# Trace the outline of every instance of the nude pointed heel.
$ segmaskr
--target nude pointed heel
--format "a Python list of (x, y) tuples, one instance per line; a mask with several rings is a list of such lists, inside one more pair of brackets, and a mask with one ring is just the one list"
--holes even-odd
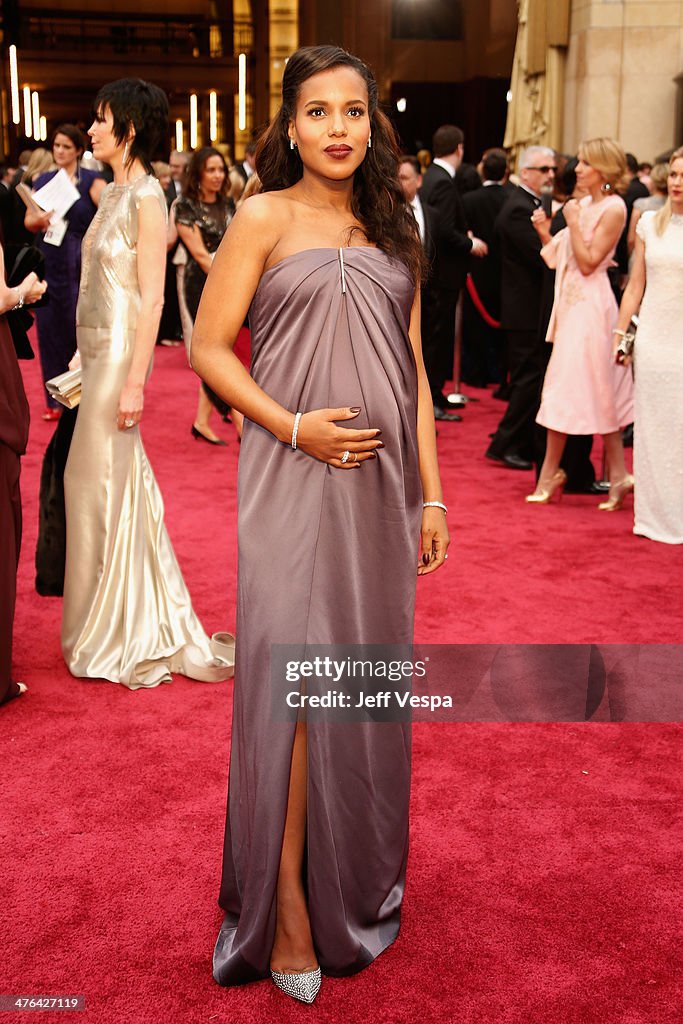
[(557, 492), (558, 496), (558, 502), (561, 500), (567, 480), (567, 474), (563, 469), (559, 469), (553, 476), (550, 485), (545, 488), (539, 488), (532, 494), (525, 496), (525, 502), (532, 504), (544, 504), (549, 503), (553, 495)]
[(627, 494), (633, 491), (634, 487), (634, 477), (628, 473), (622, 480), (611, 485), (610, 488), (608, 499), (597, 506), (599, 510), (612, 512), (620, 509)]

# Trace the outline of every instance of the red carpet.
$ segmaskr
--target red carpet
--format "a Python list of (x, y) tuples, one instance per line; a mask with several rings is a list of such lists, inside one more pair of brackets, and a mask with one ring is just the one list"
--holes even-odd
[[(22, 476), (25, 522), (16, 625), (16, 669), (30, 693), (0, 711), (5, 770), (0, 831), (4, 861), (1, 995), (86, 995), (87, 1011), (66, 1019), (110, 1024), (269, 1024), (273, 1021), (490, 1024), (668, 1024), (681, 1019), (675, 962), (674, 860), (681, 843), (673, 828), (680, 801), (679, 725), (599, 724), (421, 724), (415, 726), (411, 856), (400, 940), (372, 966), (353, 979), (327, 980), (313, 1009), (295, 1005), (266, 982), (226, 991), (213, 983), (209, 962), (221, 915), (216, 905), (224, 813), (232, 687), (175, 679), (172, 685), (133, 693), (112, 684), (72, 680), (58, 649), (61, 600), (40, 598), (32, 590), (39, 468), (53, 426), (43, 423), (37, 364), (23, 364), (34, 418)], [(596, 497), (566, 496), (560, 507), (531, 508), (522, 504), (531, 476), (488, 464), (482, 453), (503, 407), (484, 392), (480, 402), (469, 405), (462, 424), (441, 424), (439, 443), (454, 540), (447, 569), (418, 583), (417, 639), (432, 642), (679, 642), (683, 595), (683, 550), (632, 537), (632, 513), (598, 514)], [(167, 523), (198, 612), (209, 632), (234, 626), (235, 485), (238, 451), (232, 427), (220, 425), (231, 446), (216, 450), (189, 437), (198, 386), (179, 349), (160, 349), (148, 393), (143, 438), (166, 500)], [(6, 1013), (6, 1024), (34, 1019), (34, 1013)], [(41, 1022), (64, 1020), (64, 1014), (40, 1013)]]

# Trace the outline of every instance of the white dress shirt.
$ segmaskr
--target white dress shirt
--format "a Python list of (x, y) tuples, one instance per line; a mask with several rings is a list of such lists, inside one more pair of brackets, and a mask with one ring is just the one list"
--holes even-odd
[(424, 212), (422, 205), (417, 194), (410, 204), (414, 214), (418, 227), (421, 240), (423, 244), (425, 243), (426, 231)]
[(456, 171), (454, 167), (449, 163), (441, 158), (434, 158), (432, 163), (446, 170), (452, 179), (455, 177)]

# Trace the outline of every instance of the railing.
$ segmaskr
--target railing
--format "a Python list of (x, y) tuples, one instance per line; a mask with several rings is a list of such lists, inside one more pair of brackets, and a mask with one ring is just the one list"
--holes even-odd
[(167, 20), (156, 16), (115, 16), (108, 14), (63, 12), (46, 14), (43, 10), (23, 8), (17, 43), (20, 49), (40, 51), (45, 54), (64, 51), (90, 57), (94, 54), (103, 56), (107, 54), (155, 57), (216, 58), (231, 57), (235, 51), (250, 53), (253, 47), (253, 33), (249, 24), (240, 24), (234, 27), (230, 21), (206, 20), (189, 16), (170, 16)]

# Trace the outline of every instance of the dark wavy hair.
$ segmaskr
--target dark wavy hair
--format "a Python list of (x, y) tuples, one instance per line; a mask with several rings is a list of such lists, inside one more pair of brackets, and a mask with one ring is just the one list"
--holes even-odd
[(200, 195), (201, 176), (209, 159), (214, 156), (218, 156), (222, 161), (225, 173), (223, 185), (218, 195), (223, 199), (227, 199), (229, 184), (228, 168), (224, 158), (219, 150), (210, 146), (199, 149), (193, 153), (187, 167), (183, 188), (183, 196), (193, 201), (199, 201)]
[(65, 123), (60, 125), (53, 131), (52, 138), (51, 149), (54, 145), (57, 135), (65, 135), (82, 155), (87, 146), (86, 139), (82, 131), (76, 125)]
[(354, 175), (352, 201), (352, 212), (361, 225), (368, 240), (391, 256), (405, 262), (417, 284), (423, 276), (424, 256), (415, 221), (405, 199), (398, 178), (400, 153), (395, 132), (388, 118), (378, 107), (378, 88), (373, 74), (363, 61), (339, 47), (327, 46), (300, 47), (287, 61), (283, 78), (281, 107), (258, 142), (255, 159), (256, 169), (262, 183), (262, 191), (276, 191), (290, 187), (303, 177), (303, 166), (297, 149), (291, 150), (287, 126), (294, 117), (302, 84), (314, 75), (338, 67), (349, 67), (357, 72), (366, 84), (372, 145)]
[(151, 161), (158, 156), (161, 146), (165, 143), (168, 130), (169, 107), (166, 93), (155, 84), (136, 78), (123, 78), (107, 84), (100, 89), (94, 101), (94, 109), (97, 117), (101, 116), (107, 107), (110, 111), (113, 119), (113, 134), (119, 144), (123, 143), (132, 124), (135, 135), (129, 149), (127, 164), (138, 158), (148, 173), (152, 173)]

